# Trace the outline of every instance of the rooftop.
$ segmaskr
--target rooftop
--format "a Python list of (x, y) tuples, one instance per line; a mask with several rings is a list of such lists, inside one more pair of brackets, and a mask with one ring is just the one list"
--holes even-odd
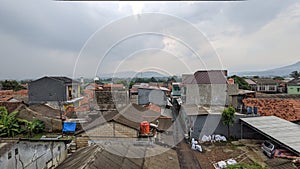
[(277, 85), (278, 83), (274, 80), (270, 78), (257, 78), (255, 79), (251, 79), (257, 84), (262, 84), (273, 85)]
[[(155, 145), (151, 148), (147, 146), (139, 146), (132, 144), (126, 145), (118, 144), (114, 144), (110, 146), (105, 146), (98, 144), (90, 146), (81, 149), (69, 157), (57, 167), (57, 169), (74, 168), (121, 168), (126, 169), (155, 168), (179, 169), (179, 164), (176, 151), (171, 149), (167, 149), (160, 146)], [(157, 152), (162, 152), (159, 154), (154, 154)]]
[(259, 132), (273, 140), (284, 146), (291, 151), (292, 151), (298, 155), (300, 155), (300, 126), (298, 125), (283, 119), (279, 118), (275, 116), (261, 116), (259, 117), (255, 117), (241, 118), (242, 121), (255, 129)]
[[(90, 123), (86, 126), (83, 126), (85, 130), (80, 130), (75, 134), (79, 134), (86, 130), (88, 130), (98, 126), (107, 122), (114, 121), (134, 129), (139, 130), (140, 128), (140, 122), (145, 121), (153, 122), (157, 120), (159, 120), (159, 124), (158, 128), (161, 130), (165, 130), (169, 128), (172, 124), (173, 123), (169, 124), (168, 121), (172, 121), (168, 117), (161, 116), (160, 112), (156, 112), (152, 110), (149, 110), (136, 104), (131, 103), (122, 109), (113, 111), (110, 111), (105, 113), (101, 116)], [(169, 120), (166, 120), (167, 117)]]
[(206, 115), (210, 113), (204, 108), (204, 107), (196, 105), (197, 104), (193, 104), (189, 105), (183, 104), (182, 107), (184, 111), (185, 109), (185, 111), (188, 116), (197, 115)]
[(296, 78), (288, 82), (288, 85), (298, 85), (299, 87), (300, 83), (300, 78)]
[(44, 78), (48, 78), (63, 82), (64, 83), (66, 84), (79, 83), (79, 82), (68, 77), (62, 76), (44, 76), (44, 77), (37, 79), (31, 82), (33, 82), (38, 81)]

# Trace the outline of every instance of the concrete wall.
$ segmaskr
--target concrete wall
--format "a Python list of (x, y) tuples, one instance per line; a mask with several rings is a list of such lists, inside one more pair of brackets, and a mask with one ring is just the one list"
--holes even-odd
[[(52, 168), (58, 166), (67, 156), (67, 151), (66, 146), (64, 142), (42, 141), (38, 141), (34, 142), (30, 141), (21, 141), (16, 144), (8, 151), (3, 155), (1, 155), (0, 160), (0, 164), (1, 168), (6, 169), (37, 169)], [(9, 160), (8, 157), (9, 152), (11, 154), (11, 158)], [(17, 148), (18, 154), (15, 153)]]
[(290, 84), (287, 88), (287, 93), (290, 94), (300, 94), (300, 86), (290, 86)]
[[(221, 113), (217, 114), (201, 115), (188, 116), (184, 115), (181, 115), (185, 113), (183, 111), (179, 112), (181, 113), (180, 118), (184, 120), (186, 125), (186, 132), (188, 132), (188, 129), (192, 127), (193, 131), (190, 135), (194, 138), (201, 139), (204, 135), (219, 134), (223, 135), (227, 137), (227, 131), (228, 133), (227, 127), (222, 122), (221, 117)], [(232, 137), (239, 138), (244, 137), (242, 138), (257, 139), (261, 139), (264, 137), (244, 124), (242, 127), (240, 119), (241, 118), (247, 117), (244, 115), (236, 115), (236, 119), (234, 124), (230, 127), (230, 134)], [(242, 133), (243, 131), (243, 136), (241, 135)]]
[(223, 105), (227, 104), (227, 84), (187, 84), (186, 87), (186, 94), (185, 103), (187, 104), (206, 105)]
[(166, 96), (164, 92), (160, 90), (156, 90), (150, 89), (139, 88), (138, 91), (138, 104), (140, 105), (144, 105), (150, 103), (150, 102), (155, 104), (158, 105), (166, 105)]
[(138, 131), (134, 129), (118, 123), (114, 122), (110, 122), (103, 124), (96, 127), (92, 129), (88, 130), (84, 133), (80, 135), (76, 138), (77, 148), (80, 148), (88, 145), (88, 141), (91, 140), (126, 140), (124, 141), (131, 140), (136, 140), (138, 135)]
[(28, 87), (29, 91), (28, 95), (29, 97), (29, 103), (32, 104), (39, 103), (43, 103), (49, 101), (65, 101), (67, 100), (66, 93), (67, 95), (66, 87), (62, 82), (49, 78), (41, 78), (41, 79), (29, 83)]

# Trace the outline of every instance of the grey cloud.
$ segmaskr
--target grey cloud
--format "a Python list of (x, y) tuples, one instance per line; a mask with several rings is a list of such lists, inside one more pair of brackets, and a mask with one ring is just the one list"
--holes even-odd
[(21, 39), (26, 43), (32, 43), (36, 45), (51, 48), (55, 48), (74, 51), (74, 50), (79, 51), (87, 39), (99, 28), (113, 19), (116, 18), (118, 13), (115, 11), (119, 6), (112, 4), (98, 8), (87, 7), (86, 5), (79, 3), (70, 3), (50, 1), (37, 1), (31, 2), (19, 1), (16, 6), (16, 1), (2, 1), (0, 7), (0, 19), (1, 25), (0, 29), (5, 32), (13, 35)]
[(278, 14), (284, 10), (289, 6), (293, 5), (293, 4), (299, 2), (295, 0), (283, 0), (285, 1), (279, 0), (248, 0), (250, 1), (245, 1), (230, 3), (223, 11), (223, 15), (225, 15), (228, 21), (231, 23), (241, 27), (243, 32), (246, 33), (250, 33), (256, 31), (275, 18)]

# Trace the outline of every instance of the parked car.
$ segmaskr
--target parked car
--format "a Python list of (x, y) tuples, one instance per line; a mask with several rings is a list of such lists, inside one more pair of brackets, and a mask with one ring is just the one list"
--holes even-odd
[(261, 146), (261, 148), (263, 152), (264, 153), (270, 158), (272, 158), (275, 152), (275, 145), (273, 144), (269, 141), (264, 141)]

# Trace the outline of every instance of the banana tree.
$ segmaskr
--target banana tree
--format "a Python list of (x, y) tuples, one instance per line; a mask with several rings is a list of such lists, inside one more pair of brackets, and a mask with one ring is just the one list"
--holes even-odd
[(21, 130), (16, 117), (18, 113), (19, 112), (15, 111), (9, 114), (7, 111), (8, 110), (4, 107), (0, 107), (0, 136), (13, 137), (17, 134), (19, 134)]

